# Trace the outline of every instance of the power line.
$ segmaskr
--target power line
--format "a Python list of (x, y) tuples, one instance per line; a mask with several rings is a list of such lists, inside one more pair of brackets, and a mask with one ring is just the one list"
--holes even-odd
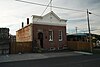
[(52, 1), (53, 0), (50, 0), (49, 4), (47, 5), (45, 9), (41, 15), (41, 17), (49, 6)]
[[(78, 30), (81, 32), (88, 32), (88, 30)], [(100, 30), (100, 29), (92, 29), (89, 31), (95, 31)]]
[[(86, 11), (74, 9), (67, 8), (54, 6), (51, 5), (53, 4), (49, 5), (50, 4), (52, 0), (50, 2), (48, 5), (37, 3), (30, 2), (21, 0), (15, 0), (17, 1), (26, 3), (38, 5), (43, 6), (48, 6), (46, 8), (41, 15), (43, 15), (46, 10), (48, 7), (60, 9), (68, 10), (81, 12), (86, 12)], [(100, 15), (95, 14), (90, 12), (87, 13), (92, 14), (96, 16), (100, 17)], [(37, 19), (37, 21), (38, 21), (38, 20)]]
[(50, 6), (50, 11), (52, 11), (52, 0), (51, 0), (50, 4), (51, 8)]
[(92, 29), (94, 30), (90, 30), (93, 31), (100, 30), (100, 29)]
[[(50, 4), (52, 0), (50, 0), (49, 4), (48, 4), (44, 10), (41, 15), (42, 16)], [(39, 19), (39, 18), (35, 21), (36, 23)], [(34, 25), (33, 28), (34, 30)], [(34, 22), (33, 21), (33, 23), (34, 23)], [(34, 36), (34, 33), (33, 34)]]
[(92, 14), (99, 17), (100, 17), (100, 15), (93, 13)]
[(98, 7), (91, 8), (90, 10), (95, 10), (100, 8), (99, 5), (100, 5), (99, 3)]
[[(52, 1), (53, 0), (50, 0), (50, 1), (43, 12), (42, 12), (41, 16), (42, 16), (48, 7)], [(40, 19), (38, 18), (36, 22)]]
[[(30, 2), (21, 0), (15, 0), (17, 1), (25, 3), (38, 5), (43, 6), (47, 6), (43, 13), (43, 14), (40, 15), (43, 15), (45, 11), (46, 11), (47, 7), (51, 7), (59, 9), (69, 10), (74, 11), (82, 12), (86, 12), (86, 11), (74, 9), (67, 8), (54, 6), (50, 5), (52, 6), (48, 5), (37, 3)], [(100, 15), (93, 13), (92, 14), (99, 17), (100, 17)], [(51, 0), (49, 4), (53, 1)], [(89, 13), (91, 13), (90, 11)]]
[[(86, 12), (86, 11), (74, 9), (66, 8), (54, 6), (49, 6), (47, 7), (51, 7), (60, 9), (69, 10), (81, 12)], [(19, 0), (15, 0), (17, 1), (26, 3), (38, 5), (43, 6), (47, 6), (43, 4), (36, 3), (25, 1)]]

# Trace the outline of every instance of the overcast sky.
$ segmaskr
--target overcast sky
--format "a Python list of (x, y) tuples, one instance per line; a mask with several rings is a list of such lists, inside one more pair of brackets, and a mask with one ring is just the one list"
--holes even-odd
[[(95, 13), (90, 15), (90, 20), (91, 30), (94, 30), (90, 32), (97, 34), (100, 34), (100, 0), (53, 0), (52, 4), (54, 5), (52, 6), (57, 6), (61, 7), (68, 8), (72, 9), (85, 11), (85, 12), (75, 11), (69, 10), (65, 10), (53, 8), (53, 10), (60, 18), (68, 20), (67, 23), (67, 33), (75, 33), (75, 27), (79, 28), (78, 29), (78, 33), (82, 33), (87, 32), (88, 29), (87, 26), (86, 13), (86, 9), (90, 9), (88, 10), (92, 13)], [(10, 33), (15, 35), (16, 34), (16, 30), (20, 29), (21, 28), (21, 24), (23, 21), (26, 25), (26, 18), (29, 17), (30, 19), (30, 23), (31, 21), (31, 16), (34, 15), (41, 15), (41, 14), (44, 10), (46, 7), (41, 6), (32, 4), (30, 4), (19, 2), (15, 0), (0, 0), (0, 27), (6, 27), (10, 28)], [(26, 1), (30, 2), (43, 4), (47, 5), (48, 4), (50, 0), (24, 0), (22, 1)], [(44, 14), (48, 13), (49, 11), (50, 13), (50, 8), (48, 8)], [(93, 14), (97, 14), (99, 16), (97, 16)]]

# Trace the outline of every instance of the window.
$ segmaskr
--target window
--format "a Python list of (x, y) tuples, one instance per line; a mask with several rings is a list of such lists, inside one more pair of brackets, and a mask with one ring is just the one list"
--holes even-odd
[(51, 29), (49, 32), (49, 41), (53, 41), (53, 31)]
[(62, 41), (62, 32), (63, 31), (59, 30), (59, 41)]

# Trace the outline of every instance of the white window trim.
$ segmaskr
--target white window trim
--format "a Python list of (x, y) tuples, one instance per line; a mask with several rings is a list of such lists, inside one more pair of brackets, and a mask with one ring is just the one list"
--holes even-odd
[[(59, 29), (59, 33), (61, 31), (61, 39), (58, 40), (61, 41), (63, 40), (62, 34), (62, 30), (60, 30)], [(59, 35), (58, 34), (58, 36), (59, 36)]]
[(52, 39), (50, 39), (50, 34), (49, 37), (49, 41), (53, 41), (53, 30), (48, 30), (51, 31), (52, 31)]

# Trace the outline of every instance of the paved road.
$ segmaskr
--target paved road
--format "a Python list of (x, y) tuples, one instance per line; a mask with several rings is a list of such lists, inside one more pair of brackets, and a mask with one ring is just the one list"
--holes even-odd
[(5, 55), (1, 55), (0, 58), (0, 63), (7, 62), (17, 61), (28, 60), (41, 59), (49, 58), (56, 57), (69, 56), (82, 55), (81, 53), (75, 52), (59, 52), (53, 53), (55, 52), (51, 52), (49, 53), (38, 53), (24, 54), (17, 54)]
[(100, 55), (81, 55), (77, 56), (71, 56), (63, 57), (59, 57), (53, 58), (55, 57), (51, 58), (42, 59), (32, 60), (28, 60), (20, 61), (10, 62), (0, 63), (0, 67), (100, 67)]

